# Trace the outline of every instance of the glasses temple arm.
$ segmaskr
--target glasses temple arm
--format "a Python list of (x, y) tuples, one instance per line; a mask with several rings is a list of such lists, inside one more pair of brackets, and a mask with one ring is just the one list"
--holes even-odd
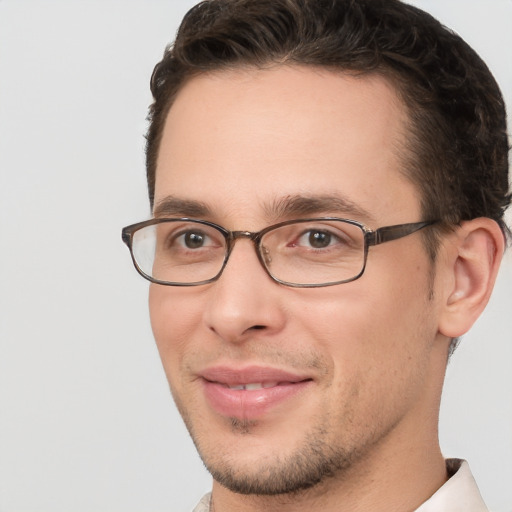
[(400, 225), (386, 226), (366, 233), (366, 240), (368, 246), (378, 245), (383, 243), (401, 238), (409, 235), (435, 223), (437, 221), (422, 221), (424, 222), (401, 224)]

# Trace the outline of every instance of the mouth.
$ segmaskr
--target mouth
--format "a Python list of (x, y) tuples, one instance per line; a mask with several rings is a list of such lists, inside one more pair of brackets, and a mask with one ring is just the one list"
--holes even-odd
[(313, 379), (308, 376), (299, 375), (277, 369), (262, 367), (239, 368), (215, 367), (204, 371), (201, 375), (204, 393), (207, 402), (214, 412), (225, 417), (249, 420), (261, 418), (272, 411), (287, 410), (295, 405), (297, 396), (313, 384)]
[(217, 383), (233, 390), (244, 390), (249, 391), (272, 388), (281, 385), (285, 385), (292, 384), (289, 382), (261, 382), (263, 383), (258, 383), (236, 384), (232, 385), (220, 383)]

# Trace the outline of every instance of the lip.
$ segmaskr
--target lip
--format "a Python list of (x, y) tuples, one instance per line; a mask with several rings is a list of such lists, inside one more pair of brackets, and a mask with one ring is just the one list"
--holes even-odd
[[(290, 406), (295, 397), (311, 385), (313, 381), (311, 377), (269, 367), (255, 366), (240, 368), (224, 366), (219, 366), (206, 369), (200, 374), (206, 399), (213, 410), (222, 416), (244, 420), (256, 420), (275, 408)], [(237, 387), (260, 382), (264, 387), (256, 389), (231, 389), (235, 386)]]

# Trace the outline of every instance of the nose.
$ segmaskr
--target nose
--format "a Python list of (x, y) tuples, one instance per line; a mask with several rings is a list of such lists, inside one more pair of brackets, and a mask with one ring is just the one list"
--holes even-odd
[(284, 310), (282, 306), (282, 296), (285, 289), (271, 279), (261, 265), (254, 248), (252, 241), (248, 239), (239, 239), (232, 250), (229, 260), (220, 278), (210, 285), (210, 296), (204, 311), (204, 321), (209, 329), (225, 341), (232, 343), (238, 343), (255, 336), (264, 336), (277, 333), (283, 328), (285, 321)]

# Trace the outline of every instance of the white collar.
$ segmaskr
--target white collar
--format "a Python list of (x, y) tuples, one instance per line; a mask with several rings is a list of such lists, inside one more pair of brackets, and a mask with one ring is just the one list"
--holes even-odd
[(488, 509), (484, 503), (468, 464), (466, 461), (458, 459), (447, 459), (446, 463), (448, 471), (452, 476), (437, 492), (414, 512), (488, 512)]

